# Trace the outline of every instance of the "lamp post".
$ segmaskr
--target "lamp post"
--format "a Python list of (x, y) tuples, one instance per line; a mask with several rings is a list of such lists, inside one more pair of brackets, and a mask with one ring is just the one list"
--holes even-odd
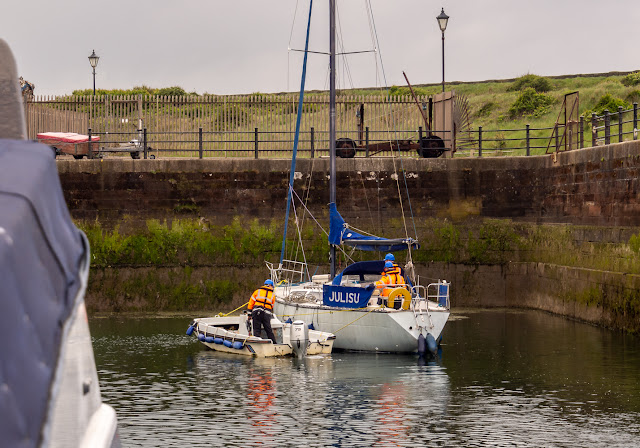
[(445, 64), (444, 43), (445, 39), (444, 35), (447, 25), (449, 17), (444, 11), (443, 7), (441, 13), (436, 17), (440, 28), (442, 33), (442, 92), (446, 91), (445, 90)]
[(95, 84), (95, 76), (96, 72), (95, 70), (99, 60), (99, 56), (95, 55), (95, 50), (93, 50), (91, 55), (88, 58), (91, 66), (93, 70), (93, 95), (95, 96), (96, 91)]

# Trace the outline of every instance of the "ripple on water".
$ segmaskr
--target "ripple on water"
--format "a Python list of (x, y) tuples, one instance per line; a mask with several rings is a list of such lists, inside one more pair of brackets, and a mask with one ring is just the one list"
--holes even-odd
[[(412, 356), (341, 353), (304, 359), (253, 359), (206, 351), (194, 339), (184, 336), (184, 321), (168, 324), (126, 322), (93, 333), (103, 399), (117, 409), (121, 437), (126, 446), (305, 446), (401, 446), (405, 447), (440, 446), (604, 446), (613, 447), (634, 446), (640, 435), (640, 406), (639, 365), (618, 367), (614, 345), (603, 351), (613, 354), (605, 362), (612, 376), (605, 382), (593, 380), (601, 374), (591, 355), (557, 344), (557, 353), (571, 353), (575, 361), (554, 364), (522, 353), (537, 349), (517, 345), (513, 351), (513, 328), (525, 328), (531, 335), (551, 331), (539, 316), (526, 313), (499, 315), (476, 312), (448, 324), (442, 358), (435, 362), (423, 362)], [(585, 332), (592, 342), (598, 338), (591, 327), (571, 325), (571, 331)], [(627, 343), (623, 360), (637, 362), (638, 354)], [(553, 316), (552, 328), (567, 331)], [(581, 364), (581, 355), (591, 363)]]

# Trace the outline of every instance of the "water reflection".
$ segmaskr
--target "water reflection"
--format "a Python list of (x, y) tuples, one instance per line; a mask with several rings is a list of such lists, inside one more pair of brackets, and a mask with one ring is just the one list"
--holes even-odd
[(121, 439), (129, 446), (354, 446), (594, 446), (633, 446), (640, 435), (640, 352), (637, 339), (539, 313), (487, 311), (467, 314), (467, 319), (453, 319), (445, 330), (442, 357), (432, 360), (419, 360), (417, 356), (404, 356), (344, 353), (298, 359), (256, 359), (209, 351), (184, 335), (187, 319), (95, 319), (90, 321), (103, 398), (119, 412)]

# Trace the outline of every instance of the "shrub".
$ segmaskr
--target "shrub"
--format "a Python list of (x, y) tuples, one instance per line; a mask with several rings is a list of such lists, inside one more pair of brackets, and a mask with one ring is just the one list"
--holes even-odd
[(485, 117), (490, 115), (497, 105), (496, 103), (492, 102), (487, 102), (476, 112), (475, 116), (478, 117)]
[(186, 91), (183, 88), (176, 86), (172, 87), (170, 87), (159, 89), (156, 92), (157, 95), (164, 96), (183, 96), (187, 95)]
[(638, 72), (631, 73), (625, 76), (621, 81), (622, 84), (626, 86), (634, 86), (640, 84), (640, 71), (636, 71)]
[(520, 76), (506, 91), (522, 91), (528, 88), (533, 88), (536, 92), (540, 93), (547, 92), (553, 89), (552, 83), (546, 78), (537, 75), (531, 74)]
[(514, 118), (522, 116), (530, 116), (539, 117), (549, 112), (551, 104), (553, 104), (555, 100), (549, 96), (541, 93), (537, 93), (535, 89), (531, 87), (527, 87), (520, 95), (512, 105), (509, 110), (510, 118)]
[(640, 90), (632, 90), (625, 98), (625, 100), (629, 103), (636, 103), (640, 102)]
[[(609, 110), (612, 114), (617, 111), (620, 106), (626, 110), (631, 108), (631, 105), (625, 101), (619, 98), (614, 97), (608, 93), (602, 96), (594, 108), (591, 112), (595, 112), (598, 115), (603, 115), (605, 110)], [(615, 115), (617, 116), (617, 112)]]

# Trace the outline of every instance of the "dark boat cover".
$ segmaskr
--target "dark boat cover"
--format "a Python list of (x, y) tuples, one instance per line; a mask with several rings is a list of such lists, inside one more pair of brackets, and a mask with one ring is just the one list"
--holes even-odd
[(338, 211), (335, 203), (330, 203), (330, 222), (329, 243), (335, 245), (349, 245), (360, 250), (369, 251), (379, 251), (390, 252), (403, 250), (407, 250), (409, 246), (418, 249), (419, 245), (417, 241), (411, 238), (401, 239), (390, 239), (374, 236), (365, 236), (348, 228), (348, 226)]
[(0, 445), (10, 447), (36, 447), (43, 441), (43, 429), (47, 422), (50, 399), (56, 395), (56, 371), (67, 321), (82, 298), (79, 268), (88, 251), (83, 235), (73, 224), (63, 196), (53, 153), (48, 146), (27, 141), (0, 139), (0, 342), (0, 434), (2, 438)]
[[(376, 260), (374, 261), (364, 261), (356, 262), (348, 266), (333, 279), (332, 284), (336, 286), (340, 285), (342, 280), (343, 276), (347, 275), (354, 276), (360, 276), (360, 282), (365, 280), (365, 275), (379, 275), (381, 276), (384, 270), (385, 260)], [(411, 286), (413, 285), (406, 275), (404, 269), (400, 266), (401, 274), (407, 283)]]

